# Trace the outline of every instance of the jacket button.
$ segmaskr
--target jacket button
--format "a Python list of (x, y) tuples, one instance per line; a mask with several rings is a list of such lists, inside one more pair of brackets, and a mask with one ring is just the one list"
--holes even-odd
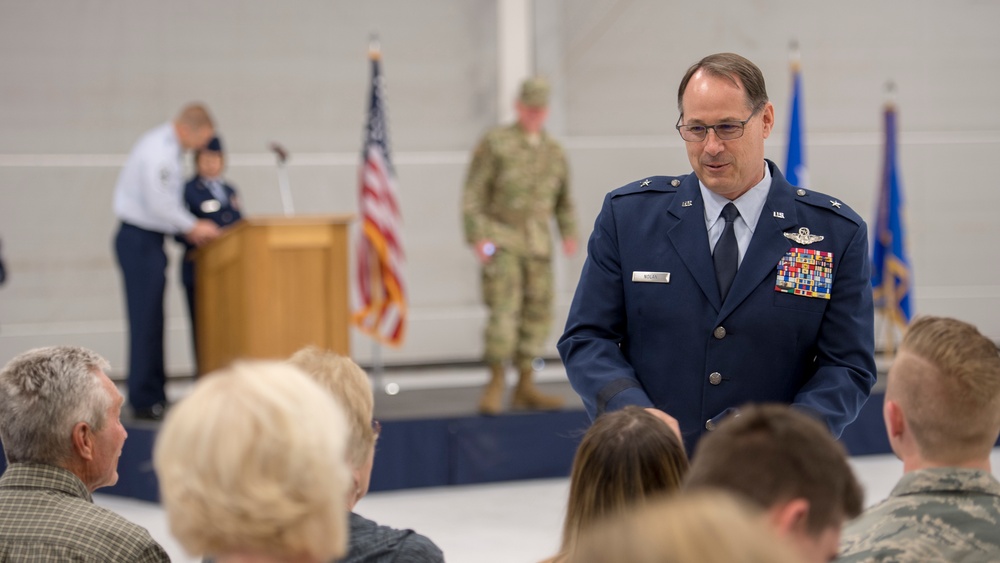
[(713, 332), (713, 336), (717, 339), (723, 339), (727, 334), (726, 329), (722, 326), (717, 326)]
[(719, 385), (722, 380), (722, 375), (718, 372), (712, 372), (709, 376), (709, 383), (712, 385)]
[(711, 419), (710, 419), (706, 421), (705, 426), (706, 430), (711, 431), (715, 430), (715, 422)]

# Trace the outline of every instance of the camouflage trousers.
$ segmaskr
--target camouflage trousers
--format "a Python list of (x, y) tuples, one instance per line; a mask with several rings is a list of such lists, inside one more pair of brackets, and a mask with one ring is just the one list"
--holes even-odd
[(488, 363), (499, 363), (511, 358), (519, 370), (530, 367), (532, 359), (542, 354), (552, 321), (553, 279), (551, 259), (521, 256), (500, 250), (482, 270), (482, 288), (484, 301), (490, 310), (489, 318), (485, 333), (485, 349), (484, 360)]

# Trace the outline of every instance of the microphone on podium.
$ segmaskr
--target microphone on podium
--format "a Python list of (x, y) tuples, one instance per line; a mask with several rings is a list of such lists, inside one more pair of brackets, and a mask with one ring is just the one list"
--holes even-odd
[(271, 151), (276, 153), (278, 173), (279, 187), (284, 213), (287, 216), (294, 214), (294, 211), (290, 189), (288, 175), (285, 165), (289, 155), (286, 149), (276, 142), (272, 142), (269, 147)]

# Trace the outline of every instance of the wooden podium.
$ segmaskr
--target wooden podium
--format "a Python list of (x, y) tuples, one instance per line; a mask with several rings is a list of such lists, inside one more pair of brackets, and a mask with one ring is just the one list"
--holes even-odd
[(200, 373), (204, 374), (224, 366), (238, 358), (284, 359), (302, 347), (311, 344), (349, 356), (348, 249), (350, 215), (330, 216), (255, 217), (243, 221), (198, 251), (196, 258), (196, 315)]

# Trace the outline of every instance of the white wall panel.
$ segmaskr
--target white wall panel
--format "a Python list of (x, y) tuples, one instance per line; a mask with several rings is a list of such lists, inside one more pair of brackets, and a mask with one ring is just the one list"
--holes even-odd
[[(357, 208), (357, 164), (367, 93), (369, 32), (378, 31), (383, 48), (394, 155), (400, 182), (411, 306), (409, 338), (403, 349), (382, 351), (387, 364), (477, 360), (485, 311), (479, 299), (478, 269), (462, 238), (459, 201), (470, 149), (497, 115), (497, 12), (494, 0), (403, 0), (274, 2), (263, 0), (172, 1), (0, 1), (0, 236), (11, 279), (0, 290), (0, 362), (33, 345), (80, 343), (104, 353), (120, 371), (124, 363), (123, 299), (111, 242), (116, 226), (109, 203), (118, 168), (140, 133), (170, 118), (187, 100), (203, 100), (212, 108), (229, 151), (229, 176), (240, 188), (248, 214), (281, 213), (274, 162), (266, 144), (280, 140), (292, 154), (288, 169), (297, 211), (313, 213), (354, 212)], [(646, 175), (683, 173), (691, 170), (676, 131), (676, 84), (685, 69), (703, 55), (727, 49), (745, 54), (764, 69), (778, 122), (767, 155), (783, 166), (789, 95), (788, 43), (798, 39), (804, 74), (807, 153), (813, 187), (836, 195), (870, 220), (882, 165), (881, 109), (886, 80), (895, 80), (900, 111), (900, 153), (918, 312), (952, 315), (977, 323), (989, 335), (1000, 340), (1000, 267), (993, 241), (1000, 239), (995, 163), (1000, 147), (1000, 114), (994, 110), (1000, 85), (1000, 3), (984, 1), (885, 0), (821, 3), (784, 0), (681, 2), (672, 1), (536, 0), (534, 8), (534, 65), (554, 82), (551, 130), (566, 143), (570, 159), (582, 236), (587, 237), (606, 191)], [(168, 369), (173, 375), (191, 372), (188, 330), (174, 268), (170, 272), (167, 307)], [(558, 303), (549, 354), (562, 327), (584, 256), (556, 261)], [(372, 356), (369, 340), (354, 334), (353, 354), (364, 363)]]

